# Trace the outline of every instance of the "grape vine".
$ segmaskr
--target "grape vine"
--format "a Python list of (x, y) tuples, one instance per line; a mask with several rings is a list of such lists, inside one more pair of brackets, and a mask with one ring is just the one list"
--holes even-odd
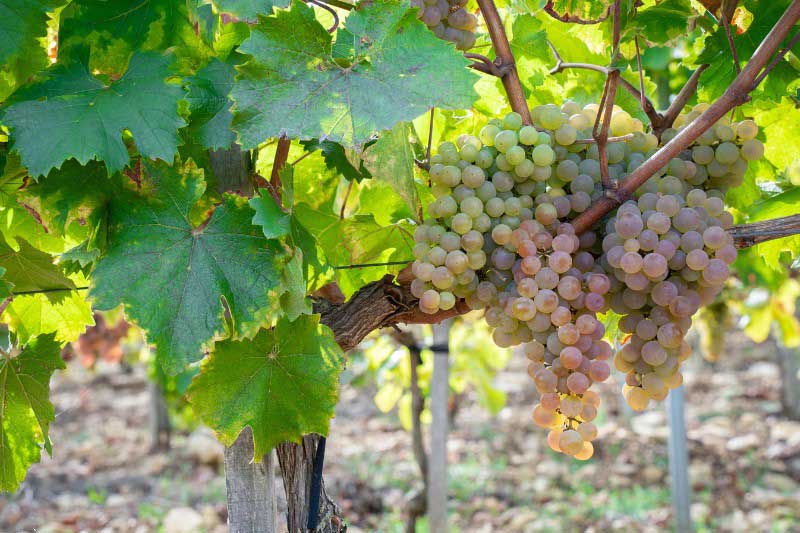
[[(85, 0), (0, 1), (0, 141), (0, 372), (11, 386), (3, 388), (0, 488), (15, 491), (43, 449), (50, 452), (49, 426), (55, 418), (47, 381), (62, 366), (59, 351), (93, 324), (94, 312), (120, 308), (145, 334), (160, 368), (170, 375), (197, 374), (185, 393), (198, 415), (230, 447), (249, 425), (256, 460), (277, 445), (292, 502), (302, 500), (302, 469), (313, 455), (315, 434), (326, 434), (336, 403), (344, 354), (377, 329), (398, 324), (430, 324), (481, 309), (499, 347), (522, 346), (539, 399), (532, 420), (547, 429), (550, 448), (581, 459), (592, 457), (599, 400), (594, 383), (606, 381), (613, 366), (626, 374), (623, 396), (637, 410), (681, 384), (680, 364), (689, 356), (685, 336), (697, 313), (709, 309), (726, 283), (756, 284), (778, 294), (800, 249), (796, 155), (797, 95), (800, 0), (738, 3), (745, 16), (698, 11), (696, 3), (546, 2), (542, 7), (477, 0), (477, 9), (459, 0), (377, 0), (353, 4), (339, 0), (253, 2), (148, 0), (136, 6)], [(681, 61), (669, 56), (673, 71), (653, 63), (651, 54), (679, 44), (688, 52)], [(333, 507), (319, 511), (332, 530)], [(302, 523), (296, 509), (289, 522)]]

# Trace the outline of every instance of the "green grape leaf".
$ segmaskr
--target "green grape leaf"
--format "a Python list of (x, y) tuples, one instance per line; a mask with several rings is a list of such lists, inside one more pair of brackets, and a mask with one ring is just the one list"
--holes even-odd
[(16, 58), (27, 55), (40, 46), (37, 40), (46, 37), (49, 15), (56, 8), (63, 4), (65, 0), (0, 0), (0, 65), (6, 65)]
[(194, 140), (205, 148), (220, 149), (228, 148), (235, 140), (235, 135), (231, 129), (232, 114), (230, 110), (232, 103), (228, 97), (233, 85), (235, 70), (233, 62), (225, 62), (215, 59), (195, 75), (186, 79), (187, 95), (191, 115), (188, 129)]
[(277, 444), (287, 441), (299, 442), (302, 436), (309, 433), (328, 434), (330, 419), (334, 416), (338, 395), (338, 375), (342, 368), (342, 352), (329, 329), (319, 324), (319, 315), (303, 315), (293, 322), (282, 318), (272, 330), (263, 329), (251, 340), (219, 342), (201, 367), (201, 371), (189, 387), (188, 395), (194, 411), (217, 435), (224, 445), (231, 445), (245, 426), (251, 426), (254, 440), (254, 460), (258, 461)]
[(268, 15), (272, 13), (274, 8), (287, 8), (290, 4), (290, 0), (213, 0), (213, 4), (220, 13), (224, 13), (232, 15), (241, 20), (252, 21), (256, 21), (259, 15)]
[(27, 180), (27, 170), (21, 166), (18, 155), (14, 153), (10, 153), (3, 151), (0, 161), (2, 162), (3, 172), (0, 178), (0, 208), (17, 207), (17, 196), (19, 189), (23, 187)]
[(139, 51), (162, 52), (169, 49), (177, 58), (182, 70), (194, 70), (207, 61), (211, 51), (194, 24), (199, 25), (199, 14), (194, 10), (203, 3), (169, 0), (142, 0), (135, 2), (100, 0), (73, 0), (62, 14), (59, 29), (59, 56), (70, 55), (75, 51), (88, 46), (91, 50), (91, 69), (110, 74), (123, 72), (132, 53)]
[(322, 251), (329, 266), (336, 268), (336, 278), (342, 292), (348, 297), (369, 282), (379, 279), (388, 273), (397, 273), (405, 265), (392, 265), (350, 268), (352, 265), (371, 264), (380, 264), (390, 262), (406, 262), (413, 259), (413, 239), (409, 228), (401, 223), (383, 226), (376, 223), (373, 215), (357, 215), (341, 220), (336, 214), (313, 208), (303, 203), (295, 206), (294, 213), (300, 223), (315, 239)]
[(304, 273), (304, 261), (302, 249), (295, 247), (293, 250), (293, 256), (286, 264), (282, 272), (282, 286), (286, 291), (280, 298), (281, 309), (290, 320), (296, 320), (300, 315), (312, 313), (312, 307), (310, 302), (306, 297), (306, 291), (307, 285)]
[(607, 12), (612, 1), (608, 0), (553, 0), (552, 5), (553, 11), (562, 17), (576, 17), (585, 20), (593, 20), (603, 17)]
[(91, 266), (100, 257), (100, 250), (96, 247), (92, 247), (88, 239), (76, 246), (66, 251), (59, 256), (59, 264), (68, 275), (80, 272), (84, 274), (88, 274)]
[(60, 356), (61, 347), (51, 335), (44, 335), (29, 342), (16, 357), (0, 357), (0, 419), (1, 423), (0, 446), (0, 490), (11, 492), (18, 488), (31, 464), (39, 461), (42, 447), (51, 453), (51, 445), (48, 435), (49, 425), (55, 418), (55, 410), (49, 399), (49, 382), (54, 371), (66, 367)]
[(253, 224), (262, 227), (264, 235), (270, 239), (276, 239), (288, 235), (291, 228), (291, 215), (285, 212), (275, 201), (270, 193), (267, 189), (260, 189), (260, 196), (256, 196), (249, 200), (250, 207), (255, 211), (252, 221)]
[[(152, 54), (138, 54), (133, 57), (125, 75), (117, 81), (108, 84), (91, 75), (86, 64), (81, 62), (53, 68), (42, 81), (26, 89), (20, 97), (5, 110), (3, 121), (11, 130), (12, 148), (20, 154), (22, 162), (32, 176), (42, 176), (72, 157), (83, 165), (94, 159), (103, 160), (111, 174), (126, 166), (130, 160), (128, 150), (123, 142), (123, 131), (128, 130), (132, 133), (138, 152), (144, 157), (172, 161), (177, 149), (179, 139), (177, 130), (186, 124), (178, 113), (178, 101), (184, 96), (180, 86), (164, 83), (169, 74), (169, 58)], [(42, 124), (48, 124), (47, 137), (42, 136)]]
[(800, 146), (800, 130), (797, 126), (800, 122), (800, 110), (791, 98), (784, 97), (769, 103), (761, 101), (759, 106), (753, 106), (752, 117), (756, 122), (763, 133), (764, 139), (764, 158), (777, 168), (779, 174), (787, 172), (792, 165), (796, 163), (798, 159), (796, 153), (791, 150), (787, 150), (786, 146)]
[(449, 44), (435, 37), (416, 16), (418, 10), (396, 0), (378, 0), (361, 4), (349, 14), (344, 24), (350, 39), (355, 41), (353, 54), (349, 58), (333, 57), (332, 38), (316, 19), (313, 9), (295, 0), (290, 11), (279, 11), (274, 16), (262, 18), (239, 50), (254, 57), (240, 69), (232, 95), (234, 102), (234, 127), (244, 148), (254, 148), (268, 138), (284, 134), (292, 138), (333, 140), (351, 148), (367, 140), (377, 131), (390, 128), (398, 121), (412, 119), (433, 106), (448, 109), (470, 107), (476, 96), (473, 86), (478, 77), (467, 68), (469, 62)]
[(227, 195), (203, 224), (198, 225), (191, 223), (190, 212), (203, 194), (205, 185), (197, 170), (187, 167), (180, 175), (178, 169), (159, 165), (151, 170), (158, 181), (155, 190), (144, 196), (116, 197), (110, 209), (107, 250), (94, 267), (90, 296), (98, 310), (109, 310), (123, 303), (129, 316), (147, 331), (149, 341), (156, 345), (156, 356), (166, 373), (175, 374), (184, 370), (187, 364), (201, 358), (204, 350), (223, 329), (223, 298), (233, 323), (233, 333), (237, 336), (250, 336), (266, 321), (277, 300), (269, 295), (278, 288), (284, 252), (279, 242), (266, 239), (259, 228), (251, 224), (253, 212), (244, 198)]
[(35, 248), (19, 236), (16, 240), (19, 247), (17, 251), (0, 237), (0, 266), (6, 270), (3, 279), (13, 284), (15, 294), (40, 290), (55, 291), (50, 295), (51, 299), (58, 299), (70, 290), (75, 289), (75, 285), (70, 279), (66, 277), (58, 266), (54, 264), (52, 256)]
[(26, 342), (30, 339), (45, 333), (54, 333), (57, 341), (62, 342), (71, 342), (77, 340), (87, 327), (93, 325), (94, 321), (91, 307), (84, 297), (85, 291), (63, 291), (61, 298), (54, 300), (51, 293), (43, 294), (17, 295), (6, 309), (3, 319), (16, 334), (20, 342)]
[(376, 143), (365, 150), (363, 157), (365, 166), (374, 177), (385, 182), (399, 195), (403, 198), (412, 213), (416, 214), (421, 210), (414, 177), (415, 157), (411, 142), (414, 130), (409, 122), (399, 122), (392, 130), (381, 135)]
[(12, 290), (13, 284), (5, 279), (3, 277), (5, 273), (6, 269), (4, 267), (0, 267), (0, 299), (4, 299), (12, 296)]
[[(307, 152), (312, 152), (316, 150), (320, 150), (323, 156), (326, 166), (330, 169), (334, 170), (349, 180), (354, 180), (358, 182), (372, 177), (371, 173), (366, 168), (363, 161), (357, 155), (346, 149), (341, 144), (331, 141), (320, 141), (318, 138), (300, 142)], [(371, 146), (375, 141), (368, 141), (364, 146)]]
[(625, 37), (632, 38), (634, 34), (643, 37), (646, 41), (656, 44), (664, 44), (686, 35), (688, 32), (687, 28), (689, 20), (694, 13), (689, 0), (664, 0), (656, 4), (639, 11), (627, 25), (625, 29)]
[[(703, 101), (712, 101), (719, 97), (728, 87), (736, 75), (732, 53), (723, 27), (719, 25), (714, 32), (705, 39), (703, 49), (693, 61), (697, 64), (709, 64), (709, 67), (700, 79), (698, 87), (699, 98)], [(784, 12), (789, 3), (787, 0), (776, 0), (768, 2), (760, 2), (756, 0), (746, 0), (743, 6), (753, 14), (753, 20), (743, 33), (734, 32), (733, 40), (740, 61), (747, 61)], [(780, 62), (762, 83), (762, 90), (750, 94), (754, 99), (763, 98), (770, 100), (777, 99), (786, 94), (792, 81), (797, 81), (797, 73), (787, 62)], [(800, 54), (800, 43), (791, 50), (796, 54)]]
[(47, 177), (31, 184), (18, 194), (19, 201), (30, 211), (34, 211), (47, 231), (60, 236), (66, 235), (70, 226), (74, 223), (82, 227), (96, 228), (105, 215), (105, 209), (115, 185), (109, 177), (102, 163), (91, 161), (84, 167), (74, 160), (68, 160), (58, 169), (50, 172)]

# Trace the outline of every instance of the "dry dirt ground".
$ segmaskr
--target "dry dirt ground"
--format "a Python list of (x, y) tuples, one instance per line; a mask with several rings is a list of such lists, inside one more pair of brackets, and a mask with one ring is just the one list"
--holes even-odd
[[(598, 418), (601, 433), (593, 460), (578, 463), (548, 451), (542, 430), (535, 428), (528, 417), (535, 397), (521, 357), (515, 357), (508, 369), (497, 376), (497, 383), (508, 395), (508, 404), (497, 416), (489, 416), (468, 393), (461, 401), (449, 444), (451, 530), (469, 532), (612, 531), (672, 531), (666, 439), (668, 432), (663, 406), (635, 416), (622, 412), (616, 387), (606, 383), (601, 389), (604, 408)], [(55, 377), (52, 398), (58, 415), (51, 427), (55, 455), (34, 466), (17, 494), (0, 498), (0, 531), (62, 532), (83, 531), (226, 532), (225, 489), (219, 450), (203, 430), (192, 430), (179, 420), (170, 451), (154, 453), (149, 450), (148, 398), (143, 369), (125, 372), (115, 365), (90, 372), (74, 363)], [(753, 346), (736, 333), (733, 349), (713, 367), (696, 358), (686, 371), (692, 514), (697, 531), (800, 531), (800, 424), (780, 416), (778, 369), (769, 345)], [(411, 451), (409, 435), (400, 426), (395, 413), (382, 414), (371, 401), (375, 389), (345, 387), (328, 443), (325, 472), (327, 486), (344, 510), (353, 531), (403, 531), (405, 501), (421, 485)], [(423, 519), (416, 530), (428, 531)]]

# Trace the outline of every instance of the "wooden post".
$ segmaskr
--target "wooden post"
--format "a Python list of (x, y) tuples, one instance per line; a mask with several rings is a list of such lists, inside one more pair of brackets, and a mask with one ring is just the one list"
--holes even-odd
[(149, 400), (149, 423), (151, 438), (151, 451), (163, 451), (170, 449), (171, 426), (169, 415), (161, 384), (157, 382), (158, 376), (154, 380), (148, 381), (147, 385)]
[(675, 515), (675, 530), (681, 533), (692, 532), (690, 509), (691, 486), (689, 482), (688, 469), (688, 455), (686, 429), (684, 416), (685, 390), (682, 386), (670, 391), (667, 400), (667, 409), (669, 428), (668, 447), (671, 494)]
[(430, 409), (432, 417), (430, 443), (430, 457), (428, 469), (429, 474), (428, 485), (428, 512), (429, 532), (434, 533), (443, 533), (447, 531), (447, 442), (449, 415), (448, 411), (449, 389), (449, 352), (446, 348), (449, 341), (449, 335), (452, 319), (449, 319), (433, 327), (434, 357), (434, 366), (430, 389)]
[(275, 533), (277, 529), (277, 509), (274, 482), (274, 460), (272, 452), (264, 456), (260, 464), (253, 461), (254, 451), (252, 431), (247, 427), (242, 432), (232, 446), (225, 449), (224, 460), (227, 493), (228, 523), (230, 533)]
[[(314, 462), (320, 439), (320, 435), (306, 435), (303, 439), (301, 444), (285, 443), (278, 445), (276, 450), (281, 470), (288, 509), (287, 516), (287, 528), (290, 533), (306, 532), (310, 513), (311, 485), (314, 474)], [(341, 515), (341, 511), (329, 497), (326, 492), (324, 482), (320, 479), (319, 507), (316, 511), (317, 517), (317, 525), (314, 531), (324, 533), (338, 533), (345, 530), (345, 523)]]
[(788, 348), (781, 343), (776, 341), (776, 349), (781, 379), (781, 402), (784, 414), (788, 417), (794, 420), (800, 420), (800, 381), (798, 381), (798, 357), (800, 353), (797, 349)]

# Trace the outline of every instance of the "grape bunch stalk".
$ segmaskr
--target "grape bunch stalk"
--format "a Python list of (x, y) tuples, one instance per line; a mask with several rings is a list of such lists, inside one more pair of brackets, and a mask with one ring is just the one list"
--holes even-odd
[[(724, 208), (724, 191), (742, 180), (748, 163), (764, 154), (756, 125), (748, 119), (734, 124), (725, 118), (654, 176), (629, 200), (593, 229), (577, 235), (569, 221), (604, 195), (599, 147), (590, 139), (600, 107), (569, 102), (540, 106), (532, 110), (533, 125), (525, 125), (517, 112), (490, 121), (477, 135), (462, 135), (439, 146), (428, 171), (435, 200), (427, 208), (428, 219), (416, 229), (411, 291), (425, 314), (451, 309), (462, 298), (471, 310), (483, 309), (498, 347), (520, 346), (530, 361), (528, 371), (541, 397), (533, 412), (533, 423), (550, 430), (546, 441), (552, 449), (583, 460), (592, 456), (599, 396), (590, 386), (610, 377), (610, 362), (627, 376), (622, 395), (634, 409), (643, 410), (651, 400), (660, 400), (681, 383), (680, 365), (691, 353), (684, 338), (698, 309), (713, 302), (729, 275), (728, 266), (737, 256), (727, 229), (734, 219)], [(622, 179), (637, 168), (659, 148), (658, 138), (644, 129), (643, 123), (614, 105), (606, 151), (609, 179)], [(619, 330), (626, 334), (620, 350), (614, 355), (599, 314), (620, 314)], [(700, 103), (661, 135), (664, 143), (700, 115), (706, 106)]]
[(411, 0), (411, 6), (419, 8), (418, 18), (424, 22), (426, 26), (432, 30), (437, 37), (455, 43), (457, 49), (466, 51), (474, 46), (476, 39), (475, 30), (478, 21), (475, 15), (465, 9), (466, 0)]

